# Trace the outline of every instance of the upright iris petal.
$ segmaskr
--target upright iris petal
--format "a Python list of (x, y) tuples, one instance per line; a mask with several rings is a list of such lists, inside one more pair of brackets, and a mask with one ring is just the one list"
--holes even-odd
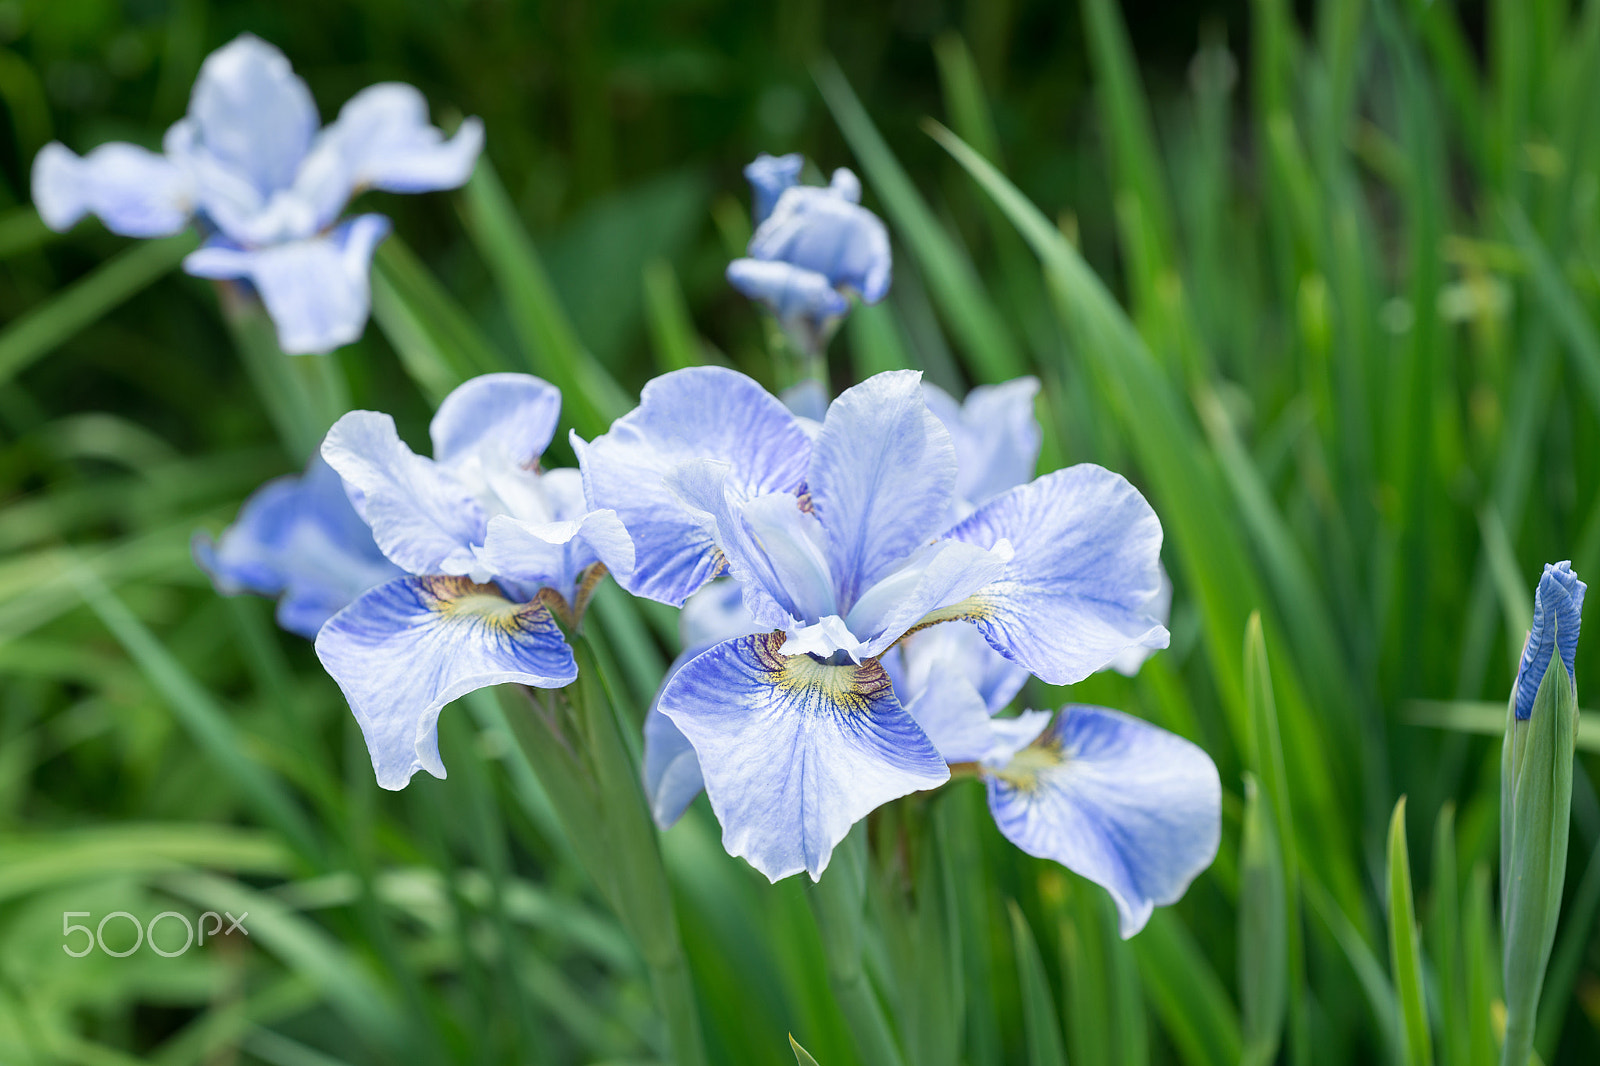
[(1000, 493), (1032, 480), (1040, 451), (1042, 434), (1033, 408), (1040, 384), (1035, 377), (1022, 377), (997, 385), (983, 385), (972, 389), (960, 405), (936, 385), (924, 384), (927, 405), (952, 436), (959, 464), (955, 490), (962, 516)]
[(745, 375), (718, 367), (695, 367), (664, 374), (645, 386), (639, 407), (616, 421), (607, 433), (586, 444), (574, 437), (589, 505), (614, 510), (628, 530), (638, 551), (633, 572), (618, 579), (629, 592), (677, 606), (723, 569), (725, 559), (697, 511), (686, 504), (668, 483), (668, 474), (687, 461), (707, 459), (727, 464), (729, 489), (742, 496), (796, 491), (803, 479), (811, 444), (805, 431), (784, 405)]
[(758, 226), (747, 248), (747, 257), (734, 260), (727, 269), (728, 281), (743, 294), (766, 305), (801, 352), (815, 357), (823, 350), (849, 306), (848, 295), (853, 291), (869, 304), (882, 300), (890, 283), (891, 255), (887, 232), (878, 216), (860, 206), (860, 181), (847, 169), (836, 170), (828, 187), (798, 185), (801, 159), (797, 154), (778, 158), (762, 155), (745, 170), (753, 191), (753, 215)]
[(435, 457), (416, 456), (399, 438), (391, 418), (373, 411), (350, 412), (331, 429), (322, 449), (384, 553), (410, 574), (369, 591), (329, 621), (318, 634), (317, 654), (342, 688), (368, 740), (381, 786), (399, 789), (418, 768), (444, 776), (437, 754), (436, 719), (442, 705), (478, 687), (509, 682), (552, 688), (570, 683), (577, 669), (550, 608), (576, 623), (595, 581), (608, 570), (626, 578), (634, 566), (633, 544), (614, 512), (587, 508), (576, 471), (540, 471), (538, 461), (559, 416), (559, 392), (529, 375), (493, 374), (468, 381), (444, 400), (430, 428)]
[(347, 201), (367, 188), (417, 192), (456, 187), (468, 179), (482, 144), (482, 123), (469, 118), (450, 140), (428, 123), (426, 104), (413, 87), (391, 84), (372, 86), (349, 101), (336, 121), (321, 131), (312, 95), (279, 50), (247, 33), (208, 56), (193, 89), (187, 115), (168, 129), (160, 155), (126, 144), (105, 144), (81, 159), (59, 144), (46, 145), (34, 162), (34, 199), (46, 224), (63, 231), (88, 212), (98, 215), (116, 233), (145, 237), (171, 234), (197, 218), (208, 242), (185, 260), (185, 269), (196, 276), (246, 282), (259, 296), (278, 329), (280, 347), (292, 354), (325, 352), (358, 338), (369, 314), (369, 266), (374, 247), (388, 234), (388, 220), (375, 214), (339, 221)]
[(745, 167), (743, 173), (751, 186), (753, 224), (759, 226), (769, 216), (783, 192), (798, 183), (803, 164), (803, 158), (798, 152), (776, 157), (761, 152), (757, 158)]
[(1581, 624), (1581, 610), (1587, 585), (1577, 577), (1568, 560), (1555, 564), (1546, 564), (1536, 591), (1532, 624), (1519, 665), (1515, 687), (1515, 717), (1522, 720), (1530, 718), (1538, 688), (1549, 666), (1552, 657), (1558, 650), (1569, 677), (1575, 677), (1575, 655)]
[(282, 477), (266, 483), (247, 500), (236, 519), (216, 541), (202, 534), (195, 537), (193, 548), (197, 562), (210, 575), (219, 592), (230, 595), (246, 592), (279, 598), (277, 618), (283, 628), (312, 640), (325, 621), (367, 590), (401, 575), (402, 571), (381, 554), (370, 531), (350, 505), (339, 476), (318, 457), (313, 457), (303, 475)]

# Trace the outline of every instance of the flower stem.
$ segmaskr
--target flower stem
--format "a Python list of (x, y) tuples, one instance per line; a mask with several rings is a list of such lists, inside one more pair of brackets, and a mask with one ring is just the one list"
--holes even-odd
[(807, 885), (807, 897), (817, 923), (827, 963), (829, 980), (836, 1000), (854, 1036), (861, 1061), (879, 1066), (903, 1066), (904, 1061), (881, 1003), (862, 968), (862, 945), (866, 867), (865, 823), (859, 823), (834, 851), (830, 867), (819, 882)]

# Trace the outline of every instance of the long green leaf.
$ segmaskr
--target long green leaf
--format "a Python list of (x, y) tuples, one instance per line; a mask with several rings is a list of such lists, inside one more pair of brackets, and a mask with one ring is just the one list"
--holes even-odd
[(1015, 901), (1007, 901), (1021, 990), (1024, 1025), (1024, 1040), (1030, 1066), (1066, 1066), (1066, 1057), (1052, 994), (1036, 942), (1025, 917)]
[(1406, 1062), (1411, 1066), (1431, 1066), (1433, 1058), (1426, 997), (1423, 986), (1421, 946), (1415, 918), (1405, 826), (1405, 796), (1395, 806), (1389, 834), (1387, 882), (1389, 897), (1389, 924), (1392, 973), (1400, 1005), (1400, 1017), (1406, 1052)]

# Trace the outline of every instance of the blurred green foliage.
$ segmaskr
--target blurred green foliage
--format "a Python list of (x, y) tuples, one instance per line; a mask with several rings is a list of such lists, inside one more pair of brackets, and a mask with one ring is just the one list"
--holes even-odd
[[(896, 286), (885, 305), (858, 309), (831, 353), (836, 383), (907, 364), (950, 388), (1032, 371), (1044, 381), (1045, 468), (1093, 460), (1129, 474), (1163, 516), (1174, 586), (1173, 645), (1139, 673), (1027, 694), (1034, 707), (1091, 701), (1134, 711), (1203, 744), (1224, 774), (1224, 851), (1186, 897), (1126, 944), (1099, 889), (1004, 844), (970, 784), (902, 802), (876, 815), (845, 894), (869, 933), (845, 968), (797, 879), (772, 886), (723, 853), (704, 803), (661, 839), (711, 1062), (786, 1064), (788, 1031), (825, 1066), (853, 1063), (863, 1013), (910, 1063), (1170, 1063), (1417, 1061), (1423, 1047), (1447, 1066), (1496, 1062), (1498, 745), (1478, 735), (1509, 687), (1540, 562), (1571, 557), (1580, 575), (1600, 573), (1600, 3), (1255, 0), (1174, 14), (1156, 3), (631, 4), (0, 1), (0, 1031), (0, 1063), (648, 1062), (668, 1053), (646, 962), (594, 883), (512, 738), (516, 703), (472, 698), (440, 719), (449, 778), (382, 794), (348, 711), (305, 643), (274, 629), (268, 603), (217, 598), (188, 558), (190, 533), (220, 527), (261, 480), (294, 467), (310, 406), (277, 397), (337, 395), (396, 414), (412, 440), (443, 390), (483, 369), (534, 369), (565, 387), (568, 423), (594, 433), (660, 369), (717, 359), (773, 381), (761, 320), (720, 274), (749, 231), (740, 166), (761, 149), (856, 168), (896, 240)], [(52, 136), (81, 152), (113, 137), (155, 144), (208, 51), (247, 29), (284, 49), (328, 116), (356, 89), (385, 78), (417, 83), (440, 121), (483, 115), (490, 162), (461, 194), (369, 198), (397, 224), (374, 269), (374, 320), (363, 341), (288, 378), (225, 324), (210, 286), (171, 270), (182, 244), (124, 242), (89, 223), (58, 239), (25, 206), (31, 155)], [(1535, 1042), (1546, 1063), (1600, 1057), (1600, 815), (1587, 743), (1574, 776), (1573, 860)], [(251, 936), (175, 958), (58, 955), (60, 912), (173, 909), (251, 911)], [(636, 723), (674, 646), (671, 616), (605, 588), (592, 638)], [(1598, 693), (1579, 652), (1579, 705)]]

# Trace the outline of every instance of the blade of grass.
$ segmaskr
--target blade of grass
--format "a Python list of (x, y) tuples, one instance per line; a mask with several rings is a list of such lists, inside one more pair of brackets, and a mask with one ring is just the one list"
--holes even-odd
[(826, 103), (898, 231), (916, 256), (943, 317), (956, 337), (967, 360), (967, 370), (979, 381), (997, 383), (1026, 373), (1026, 365), (1007, 326), (982, 287), (974, 269), (953, 238), (941, 226), (886, 143), (835, 62), (825, 58), (816, 62), (812, 73)]
[(1024, 1025), (1024, 1039), (1029, 1066), (1066, 1066), (1066, 1057), (1052, 995), (1037, 944), (1025, 917), (1015, 901), (1007, 901), (1022, 997)]
[(29, 310), (0, 332), (0, 384), (7, 381), (143, 289), (171, 271), (199, 242), (191, 232), (175, 236), (140, 242), (124, 250), (41, 305)]
[(302, 861), (316, 868), (325, 862), (324, 843), (280, 781), (246, 753), (248, 749), (227, 714), (183, 666), (89, 568), (76, 569), (72, 576), (82, 598), (137, 664), (205, 754), (225, 770), (227, 779), (235, 782), (264, 818), (290, 841)]
[(511, 200), (486, 157), (478, 165), (461, 201), (463, 218), (470, 235), (490, 269), (520, 341), (528, 369), (561, 388), (566, 417), (582, 436), (591, 437), (604, 432), (611, 422), (632, 404), (584, 347), (558, 299), (547, 272)]
[(642, 277), (647, 321), (658, 368), (661, 372), (708, 363), (704, 344), (696, 332), (690, 311), (671, 262), (664, 258), (655, 258), (645, 265)]
[(1180, 919), (1169, 909), (1157, 909), (1143, 931), (1129, 941), (1138, 960), (1141, 981), (1165, 1031), (1187, 1066), (1237, 1066), (1242, 1056), (1242, 1039), (1238, 1014), (1217, 975)]
[(1400, 1008), (1399, 1012), (1406, 1054), (1404, 1061), (1411, 1066), (1431, 1066), (1433, 1058), (1426, 997), (1423, 985), (1421, 947), (1415, 918), (1405, 826), (1405, 796), (1396, 803), (1390, 827), (1387, 876), (1391, 965)]
[[(1502, 736), (1505, 728), (1505, 703), (1473, 701), (1409, 700), (1403, 704), (1403, 720), (1411, 725), (1426, 726), (1488, 736)], [(1600, 754), (1600, 710), (1582, 710), (1579, 716), (1576, 747), (1582, 751)]]

